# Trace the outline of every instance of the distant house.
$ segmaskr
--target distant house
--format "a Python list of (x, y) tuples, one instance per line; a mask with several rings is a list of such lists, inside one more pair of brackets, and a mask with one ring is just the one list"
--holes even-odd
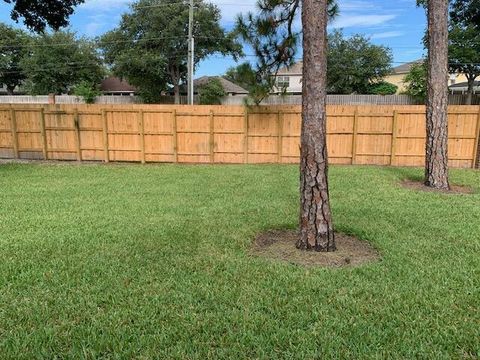
[[(393, 68), (391, 74), (387, 76), (384, 80), (397, 86), (398, 88), (398, 93), (403, 93), (406, 89), (406, 85), (407, 85), (404, 81), (405, 76), (409, 73), (412, 67), (417, 64), (421, 64), (425, 61), (423, 59), (419, 59), (414, 61), (403, 64)], [(449, 86), (453, 85), (457, 83), (466, 81), (467, 80), (464, 74), (455, 74), (451, 73), (449, 79)]]
[[(468, 82), (460, 82), (449, 86), (450, 93), (455, 94), (466, 94), (468, 90)], [(474, 84), (473, 93), (476, 94), (480, 94), (480, 81), (475, 81)]]
[(389, 75), (385, 77), (384, 81), (396, 85), (398, 88), (397, 93), (403, 93), (406, 89), (406, 85), (404, 81), (405, 76), (408, 74), (413, 66), (418, 64), (422, 64), (424, 60), (422, 59), (417, 60), (394, 67)]
[[(204, 76), (194, 80), (194, 93), (198, 95), (198, 89), (207, 84), (214, 79), (218, 79), (222, 85), (224, 90), (228, 96), (247, 95), (250, 93), (247, 90), (236, 84), (220, 76)], [(186, 87), (182, 87), (182, 93), (186, 94)]]
[(303, 61), (300, 61), (287, 68), (286, 67), (281, 68), (277, 73), (275, 81), (276, 86), (273, 91), (275, 93), (280, 93), (284, 91), (288, 94), (302, 94), (302, 87), (303, 65)]
[(110, 76), (102, 80), (101, 84), (100, 89), (103, 95), (129, 96), (133, 96), (138, 92), (137, 88), (131, 85), (126, 81), (114, 76)]

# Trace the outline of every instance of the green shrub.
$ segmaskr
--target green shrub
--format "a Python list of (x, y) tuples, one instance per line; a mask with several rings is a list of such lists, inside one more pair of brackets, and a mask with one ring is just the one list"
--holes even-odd
[(425, 62), (420, 64), (416, 64), (412, 66), (408, 74), (405, 76), (404, 81), (407, 85), (404, 93), (413, 97), (419, 100), (425, 100), (427, 96), (427, 68)]
[(83, 98), (83, 99), (87, 104), (91, 104), (95, 103), (96, 97), (100, 95), (101, 94), (99, 90), (97, 85), (87, 82), (80, 82), (74, 89), (74, 95), (78, 96)]
[(368, 94), (379, 95), (395, 95), (398, 90), (398, 86), (388, 82), (382, 81), (382, 82), (371, 84), (368, 90)]
[(218, 78), (214, 78), (204, 85), (200, 87), (199, 92), (199, 103), (202, 105), (220, 105), (223, 98), (227, 95), (219, 79)]

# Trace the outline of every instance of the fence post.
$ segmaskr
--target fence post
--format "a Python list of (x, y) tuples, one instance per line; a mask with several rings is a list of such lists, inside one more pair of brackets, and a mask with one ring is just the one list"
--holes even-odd
[(213, 163), (215, 162), (214, 156), (214, 114), (213, 110), (210, 110), (209, 118), (210, 122), (210, 133), (209, 142), (210, 158), (210, 162)]
[(144, 164), (146, 163), (145, 141), (144, 119), (144, 114), (143, 110), (139, 110), (139, 134), (140, 138), (141, 154), (141, 163)]
[(278, 163), (281, 164), (282, 162), (283, 156), (282, 151), (283, 153), (283, 126), (284, 120), (283, 115), (284, 117), (283, 111), (279, 110), (277, 115), (278, 119), (278, 144), (277, 142), (278, 148)]
[(42, 142), (42, 146), (43, 156), (44, 160), (48, 160), (47, 141), (46, 135), (45, 116), (44, 110), (43, 106), (40, 110), (40, 123)]
[(109, 161), (109, 154), (108, 135), (108, 128), (107, 117), (107, 113), (105, 109), (102, 109), (102, 117), (103, 133), (104, 153), (104, 160), (107, 164)]
[(74, 113), (74, 126), (75, 130), (76, 146), (77, 157), (77, 161), (82, 161), (81, 144), (80, 130), (79, 119), (79, 113), (77, 108), (75, 108)]
[(352, 162), (351, 160), (352, 165), (355, 165), (357, 162), (356, 158), (357, 154), (357, 143), (358, 123), (358, 107), (355, 108), (354, 117), (353, 131), (352, 148)]
[(249, 107), (245, 106), (244, 115), (244, 163), (247, 164), (248, 164), (248, 125), (249, 119), (248, 108)]
[(480, 151), (480, 109), (479, 107), (479, 112), (477, 120), (476, 133), (476, 138), (474, 147), (473, 152), (473, 165), (472, 163), (474, 170), (477, 166), (478, 158)]
[(390, 165), (393, 166), (395, 165), (396, 149), (398, 125), (397, 126), (398, 116), (398, 111), (394, 110), (393, 116), (392, 131), (391, 150), (391, 156)]
[(10, 110), (11, 124), (12, 137), (13, 147), (14, 156), (17, 160), (19, 158), (18, 139), (17, 129), (16, 122), (16, 116), (15, 109), (11, 106)]
[(175, 108), (172, 112), (173, 120), (173, 146), (174, 162), (177, 163), (178, 163), (178, 146), (177, 127), (177, 117), (176, 110)]

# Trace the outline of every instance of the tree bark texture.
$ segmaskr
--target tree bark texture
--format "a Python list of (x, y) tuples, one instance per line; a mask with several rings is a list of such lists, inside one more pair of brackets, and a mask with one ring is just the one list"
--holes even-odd
[(448, 0), (428, 0), (428, 85), (426, 131), (426, 155), (425, 178), (425, 185), (433, 188), (442, 189), (449, 189), (448, 168), (448, 55)]
[(178, 105), (179, 103), (180, 105), (180, 87), (178, 83), (175, 83), (174, 86), (174, 104)]
[(180, 84), (181, 78), (179, 70), (175, 65), (170, 65), (168, 68), (169, 76), (170, 74), (170, 79), (173, 85), (174, 95), (174, 104), (178, 105), (179, 103), (180, 105)]
[(296, 246), (301, 249), (327, 252), (336, 250), (335, 239), (329, 197), (327, 148), (326, 139), (326, 85), (327, 63), (327, 0), (303, 0), (302, 16), (303, 28), (303, 50), (304, 54), (302, 116), (300, 183), (301, 200), (300, 219), (300, 237)]

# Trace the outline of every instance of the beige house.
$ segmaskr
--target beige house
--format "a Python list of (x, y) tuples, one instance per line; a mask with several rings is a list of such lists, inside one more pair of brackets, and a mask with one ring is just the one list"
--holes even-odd
[(276, 86), (273, 91), (276, 93), (281, 93), (285, 89), (287, 94), (302, 94), (302, 81), (303, 61), (299, 61), (293, 65), (289, 68), (284, 67), (279, 70), (276, 77)]
[[(406, 85), (407, 85), (404, 81), (405, 76), (408, 74), (413, 65), (417, 64), (421, 64), (424, 60), (420, 59), (415, 61), (403, 64), (394, 68), (393, 69), (391, 74), (387, 76), (384, 80), (399, 87), (397, 93), (403, 93), (406, 89)], [(467, 81), (465, 74), (450, 74), (449, 81), (448, 85), (450, 86)]]
[[(289, 68), (284, 67), (279, 70), (276, 77), (276, 86), (273, 91), (275, 94), (279, 94), (285, 89), (287, 94), (302, 94), (302, 78), (303, 62), (299, 61)], [(420, 64), (425, 60), (420, 59), (418, 60), (403, 64), (392, 69), (391, 75), (386, 76), (384, 80), (397, 86), (398, 88), (397, 94), (403, 93), (406, 89), (406, 84), (404, 81), (405, 76), (408, 74), (413, 65)], [(448, 86), (450, 86), (461, 83), (467, 82), (466, 76), (463, 74), (450, 74)]]

